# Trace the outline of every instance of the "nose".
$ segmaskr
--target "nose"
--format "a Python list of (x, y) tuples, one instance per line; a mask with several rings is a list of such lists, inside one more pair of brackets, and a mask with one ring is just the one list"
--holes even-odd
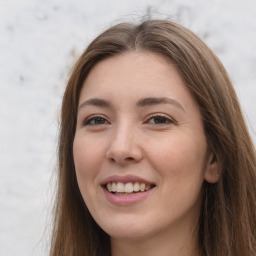
[(143, 156), (142, 149), (139, 143), (138, 132), (134, 129), (127, 125), (123, 125), (122, 127), (118, 127), (114, 130), (113, 131), (112, 136), (110, 136), (110, 141), (108, 149), (106, 153), (106, 157), (109, 161), (117, 163), (121, 165), (138, 162), (141, 161), (141, 160)]

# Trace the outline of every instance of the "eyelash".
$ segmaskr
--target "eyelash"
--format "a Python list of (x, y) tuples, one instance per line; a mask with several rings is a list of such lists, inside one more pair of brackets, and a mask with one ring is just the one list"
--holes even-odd
[(95, 122), (98, 118), (98, 122), (100, 120), (105, 122), (106, 121), (109, 123), (106, 118), (105, 118), (101, 116), (90, 116), (90, 117), (86, 119), (86, 120), (82, 122), (82, 126), (94, 126), (106, 124), (107, 123), (103, 123), (97, 124), (95, 123), (93, 124), (89, 123), (93, 121)]
[[(151, 115), (149, 118), (148, 117), (144, 123), (147, 123), (152, 126), (156, 125), (163, 126), (161, 125), (166, 125), (175, 124), (175, 122), (174, 120), (170, 118), (165, 115), (161, 114), (153, 114), (155, 115)], [(86, 120), (82, 122), (82, 126), (95, 126), (109, 124), (111, 123), (105, 118), (101, 116), (90, 116), (90, 117), (86, 119)], [(155, 121), (154, 123), (150, 123), (150, 119), (151, 120), (154, 119), (155, 119)], [(156, 120), (157, 118), (159, 122), (160, 120), (160, 123), (155, 123), (157, 122)], [(97, 121), (100, 121), (100, 123), (96, 124)], [(93, 124), (90, 122), (94, 122)]]
[[(148, 118), (147, 118), (146, 122), (148, 122), (150, 126), (151, 125), (166, 125), (175, 124), (175, 121), (169, 117), (165, 115), (161, 114), (154, 114), (152, 115)], [(156, 119), (157, 117), (159, 122), (159, 119), (163, 121), (164, 121), (166, 122), (158, 123), (159, 124), (155, 123), (149, 123), (149, 121), (152, 119)], [(156, 122), (156, 120), (154, 121)]]

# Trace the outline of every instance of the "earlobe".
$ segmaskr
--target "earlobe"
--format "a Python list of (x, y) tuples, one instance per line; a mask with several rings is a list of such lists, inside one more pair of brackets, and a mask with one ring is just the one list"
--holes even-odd
[(208, 158), (207, 166), (206, 167), (204, 178), (208, 183), (214, 183), (218, 182), (220, 175), (220, 168), (216, 158), (214, 154), (211, 153)]

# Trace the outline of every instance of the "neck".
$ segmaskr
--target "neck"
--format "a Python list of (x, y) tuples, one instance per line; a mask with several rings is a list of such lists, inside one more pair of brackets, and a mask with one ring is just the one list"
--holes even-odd
[(162, 256), (199, 256), (201, 255), (198, 244), (198, 230), (193, 229), (191, 232), (184, 232), (181, 230), (177, 230), (171, 235), (169, 231), (168, 234), (155, 234), (154, 236), (148, 237), (129, 239), (119, 239), (111, 238), (111, 256), (128, 256), (132, 255), (149, 256), (161, 255)]

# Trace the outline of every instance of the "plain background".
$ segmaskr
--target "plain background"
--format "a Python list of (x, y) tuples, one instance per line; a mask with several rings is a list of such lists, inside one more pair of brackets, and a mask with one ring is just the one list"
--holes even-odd
[(256, 94), (256, 0), (250, 0), (144, 0), (104, 0), (0, 0), (0, 256), (16, 256), (47, 255), (49, 247), (49, 236), (51, 213), (51, 204), (55, 187), (55, 180), (54, 169), (56, 158), (56, 153), (59, 113), (62, 95), (73, 63), (92, 39), (107, 27), (120, 21), (138, 21), (143, 16), (148, 16), (172, 19), (189, 28), (201, 37), (215, 52), (224, 64), (233, 82), (246, 117), (254, 142), (256, 142), (256, 102), (255, 98)]

